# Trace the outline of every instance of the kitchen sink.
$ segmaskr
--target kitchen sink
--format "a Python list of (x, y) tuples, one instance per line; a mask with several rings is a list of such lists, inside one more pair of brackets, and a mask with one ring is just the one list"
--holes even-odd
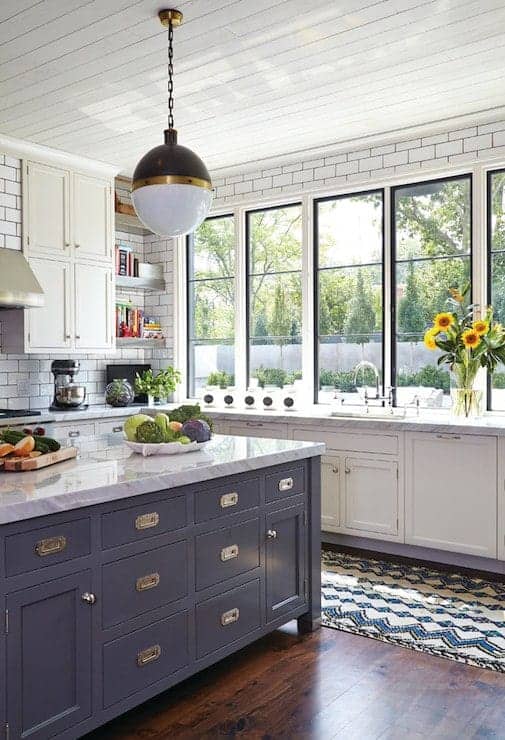
[(404, 408), (378, 407), (368, 407), (368, 412), (365, 407), (348, 407), (342, 406), (337, 409), (333, 409), (330, 415), (333, 417), (370, 419), (398, 419), (405, 418), (406, 412)]

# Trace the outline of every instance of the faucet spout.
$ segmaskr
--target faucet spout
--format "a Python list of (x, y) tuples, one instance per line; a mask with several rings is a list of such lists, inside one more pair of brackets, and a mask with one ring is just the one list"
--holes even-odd
[(367, 369), (371, 370), (373, 372), (375, 379), (376, 392), (375, 393), (375, 400), (380, 399), (380, 374), (378, 369), (375, 364), (371, 362), (366, 360), (362, 360), (355, 365), (354, 372), (354, 383), (356, 386), (359, 373)]

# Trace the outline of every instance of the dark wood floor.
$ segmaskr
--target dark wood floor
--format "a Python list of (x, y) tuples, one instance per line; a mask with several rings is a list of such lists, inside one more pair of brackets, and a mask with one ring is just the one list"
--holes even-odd
[(378, 641), (326, 628), (309, 635), (297, 635), (295, 622), (285, 627), (149, 702), (88, 736), (86, 740), (145, 740), (171, 738), (290, 738), (343, 739), (348, 740), (432, 738), (505, 738), (505, 675), (392, 646)]

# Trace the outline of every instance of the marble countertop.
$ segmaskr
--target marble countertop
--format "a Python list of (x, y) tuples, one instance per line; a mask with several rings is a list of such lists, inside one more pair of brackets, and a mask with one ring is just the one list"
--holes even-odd
[[(202, 403), (202, 411), (216, 420), (259, 423), (287, 423), (320, 428), (329, 431), (337, 429), (358, 429), (369, 428), (378, 431), (417, 431), (480, 434), (491, 436), (505, 436), (505, 416), (498, 413), (487, 413), (478, 419), (464, 420), (456, 418), (448, 410), (438, 411), (423, 408), (417, 416), (415, 409), (409, 409), (406, 416), (395, 415), (373, 416), (373, 409), (369, 416), (365, 413), (349, 416), (339, 412), (337, 416), (331, 416), (332, 408), (326, 404), (309, 405), (294, 411), (215, 407), (204, 408)], [(32, 426), (36, 424), (67, 423), (92, 420), (104, 420), (115, 418), (123, 418), (134, 413), (151, 413), (159, 411), (169, 411), (181, 404), (169, 404), (150, 408), (138, 406), (115, 408), (104, 405), (95, 405), (83, 410), (71, 410), (59, 412), (43, 412), (41, 416), (31, 416), (20, 418), (0, 419), (0, 426)], [(195, 400), (181, 402), (195, 404)]]
[(79, 508), (91, 505), (200, 482), (321, 455), (326, 447), (319, 443), (217, 435), (201, 450), (179, 455), (143, 457), (133, 453), (115, 434), (84, 438), (82, 458), (57, 464), (41, 470), (18, 473), (0, 473), (0, 525), (12, 522)]

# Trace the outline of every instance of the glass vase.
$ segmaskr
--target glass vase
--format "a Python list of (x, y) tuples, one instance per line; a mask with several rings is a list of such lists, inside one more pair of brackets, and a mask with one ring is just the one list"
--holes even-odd
[(483, 392), (474, 388), (469, 388), (455, 387), (451, 389), (452, 405), (452, 413), (455, 417), (470, 419), (475, 419), (481, 416), (483, 410), (482, 406), (483, 396)]

